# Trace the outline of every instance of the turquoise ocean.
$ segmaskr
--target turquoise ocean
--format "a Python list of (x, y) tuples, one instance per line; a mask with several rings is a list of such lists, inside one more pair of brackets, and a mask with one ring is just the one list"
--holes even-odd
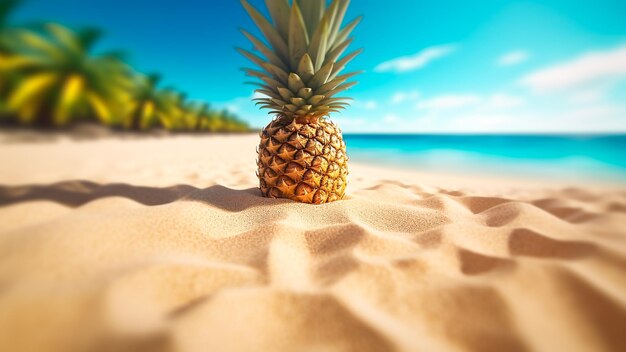
[(622, 183), (626, 186), (626, 134), (612, 135), (443, 135), (386, 134), (348, 134), (344, 136), (346, 142), (349, 156), (353, 161), (431, 172), (453, 173), (459, 175), (493, 175), (568, 181), (584, 181)]

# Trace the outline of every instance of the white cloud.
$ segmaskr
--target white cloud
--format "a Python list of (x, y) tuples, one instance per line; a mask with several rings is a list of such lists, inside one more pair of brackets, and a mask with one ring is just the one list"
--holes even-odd
[(355, 99), (351, 104), (352, 108), (358, 109), (373, 110), (377, 108), (378, 106), (378, 102), (374, 100), (367, 100)]
[(448, 109), (453, 109), (465, 107), (478, 104), (482, 100), (480, 96), (469, 94), (451, 94), (447, 95), (443, 95), (429, 99), (421, 101), (417, 103), (417, 107), (421, 109), (435, 109), (439, 110)]
[(413, 91), (404, 92), (400, 91), (394, 93), (390, 100), (391, 104), (400, 104), (406, 101), (413, 101), (419, 98), (421, 94), (417, 91), (413, 90)]
[(522, 133), (527, 132), (595, 132), (624, 131), (622, 118), (626, 112), (626, 108), (618, 105), (604, 104), (582, 108), (562, 107), (553, 111), (547, 110), (522, 109), (506, 110), (493, 110), (478, 108), (470, 108), (449, 113), (435, 115), (430, 124), (420, 124), (434, 132), (473, 132), (477, 133), (506, 132)]
[(419, 101), (415, 106), (419, 109), (426, 109), (432, 111), (441, 111), (472, 108), (484, 110), (502, 110), (520, 107), (525, 105), (525, 100), (521, 97), (503, 93), (495, 93), (487, 96), (475, 94), (446, 94)]
[(594, 123), (598, 119), (603, 119), (610, 118), (616, 116), (622, 116), (626, 112), (625, 108), (616, 105), (606, 104), (599, 105), (595, 105), (582, 108), (578, 108), (570, 113), (568, 117), (573, 120), (580, 120), (583, 122), (587, 122)]
[(392, 113), (388, 114), (383, 117), (383, 122), (385, 122), (387, 124), (393, 124), (399, 121), (400, 121), (400, 119), (396, 114)]
[(521, 50), (517, 50), (506, 53), (499, 58), (497, 62), (499, 66), (511, 66), (516, 65), (525, 61), (529, 58), (529, 54), (525, 51)]
[(461, 132), (488, 132), (501, 130), (502, 131), (509, 131), (514, 130), (525, 131), (529, 128), (524, 126), (527, 124), (528, 119), (520, 118), (522, 116), (515, 114), (491, 113), (480, 113), (472, 112), (472, 113), (453, 116), (450, 120), (449, 127), (452, 131)]
[(441, 45), (429, 47), (413, 55), (400, 57), (381, 63), (374, 68), (374, 71), (379, 72), (390, 72), (390, 71), (398, 73), (419, 69), (424, 67), (434, 60), (445, 56), (453, 52), (455, 49), (455, 45)]
[(552, 66), (532, 73), (524, 77), (520, 81), (521, 84), (528, 87), (537, 92), (551, 92), (568, 90), (584, 87), (591, 85), (602, 85), (626, 78), (626, 44), (610, 50), (598, 52), (589, 52), (573, 60)]
[(375, 109), (377, 106), (378, 105), (376, 101), (370, 100), (371, 101), (366, 101), (364, 104), (364, 108), (370, 110)]
[(516, 96), (501, 93), (497, 93), (492, 95), (487, 99), (486, 106), (493, 109), (506, 109), (519, 107), (524, 105), (525, 101), (523, 98)]
[(597, 87), (595, 88), (583, 89), (573, 92), (569, 97), (569, 101), (576, 104), (584, 104), (595, 103), (601, 101), (604, 96), (605, 90)]
[[(420, 128), (427, 130), (443, 132), (466, 132), (508, 130), (515, 130), (515, 126), (522, 128), (519, 121), (511, 123), (520, 116), (519, 108), (525, 105), (525, 100), (521, 97), (501, 92), (497, 92), (489, 95), (471, 94), (445, 94), (417, 102), (417, 108), (421, 112), (418, 119)], [(529, 121), (523, 119), (521, 121)]]
[(392, 132), (449, 133), (536, 133), (547, 132), (598, 133), (610, 131), (624, 131), (623, 116), (626, 116), (626, 106), (617, 104), (609, 104), (605, 103), (582, 107), (573, 107), (569, 105), (559, 105), (552, 108), (541, 108), (528, 104), (524, 107), (506, 110), (501, 110), (485, 108), (486, 104), (482, 104), (458, 110), (430, 110), (407, 112), (390, 112), (381, 118), (377, 115), (335, 119), (346, 133), (361, 132), (369, 132), (382, 133)]

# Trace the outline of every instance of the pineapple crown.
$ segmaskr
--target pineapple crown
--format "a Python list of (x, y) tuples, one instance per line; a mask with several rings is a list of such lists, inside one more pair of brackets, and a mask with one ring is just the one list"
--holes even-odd
[(253, 99), (258, 105), (282, 117), (309, 122), (315, 121), (321, 117), (344, 108), (350, 98), (344, 97), (336, 97), (337, 94), (353, 86), (357, 82), (345, 82), (360, 71), (339, 75), (349, 61), (360, 53), (360, 49), (341, 57), (353, 39), (348, 36), (360, 21), (360, 17), (341, 27), (350, 0), (333, 0), (328, 7), (326, 0), (293, 0), (291, 4), (289, 0), (265, 0), (272, 22), (263, 16), (245, 0), (240, 1), (267, 40), (267, 44), (245, 30), (241, 31), (264, 57), (263, 58), (238, 47), (238, 51), (263, 70), (243, 69), (248, 75), (258, 78), (262, 82), (252, 82), (261, 88), (255, 90), (266, 97)]

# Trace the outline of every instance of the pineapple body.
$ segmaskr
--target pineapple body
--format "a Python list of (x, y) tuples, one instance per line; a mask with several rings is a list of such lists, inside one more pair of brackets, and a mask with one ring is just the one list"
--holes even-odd
[(278, 118), (269, 123), (260, 134), (261, 139), (258, 151), (258, 174), (261, 190), (264, 196), (274, 198), (286, 198), (305, 203), (320, 204), (342, 199), (345, 193), (348, 172), (347, 163), (348, 159), (341, 131), (335, 124), (325, 118), (321, 118), (313, 122), (302, 121), (286, 118)]
[(238, 47), (239, 52), (256, 65), (257, 69), (243, 68), (247, 75), (256, 78), (256, 104), (276, 117), (262, 131), (257, 160), (260, 189), (265, 197), (285, 198), (300, 202), (319, 204), (342, 199), (346, 190), (347, 160), (345, 145), (339, 128), (327, 119), (331, 114), (340, 111), (349, 105), (350, 98), (339, 95), (356, 84), (348, 80), (361, 72), (342, 73), (347, 64), (362, 51), (358, 50), (344, 54), (352, 41), (350, 34), (359, 22), (359, 17), (344, 25), (343, 20), (350, 0), (284, 0), (265, 0), (270, 15), (268, 19), (245, 0), (240, 1), (263, 35), (265, 41), (244, 30), (242, 32), (254, 46), (257, 54)]

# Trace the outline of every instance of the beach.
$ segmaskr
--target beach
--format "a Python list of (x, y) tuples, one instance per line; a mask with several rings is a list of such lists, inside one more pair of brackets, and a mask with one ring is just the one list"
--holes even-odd
[(617, 351), (626, 349), (626, 186), (617, 184), (563, 183), (558, 181), (429, 173), (351, 162), (346, 200), (318, 206), (261, 197), (255, 172), (257, 135), (180, 136), (114, 136), (80, 140), (65, 137), (13, 140), (3, 133), (0, 137), (0, 341), (3, 351), (505, 351)]

